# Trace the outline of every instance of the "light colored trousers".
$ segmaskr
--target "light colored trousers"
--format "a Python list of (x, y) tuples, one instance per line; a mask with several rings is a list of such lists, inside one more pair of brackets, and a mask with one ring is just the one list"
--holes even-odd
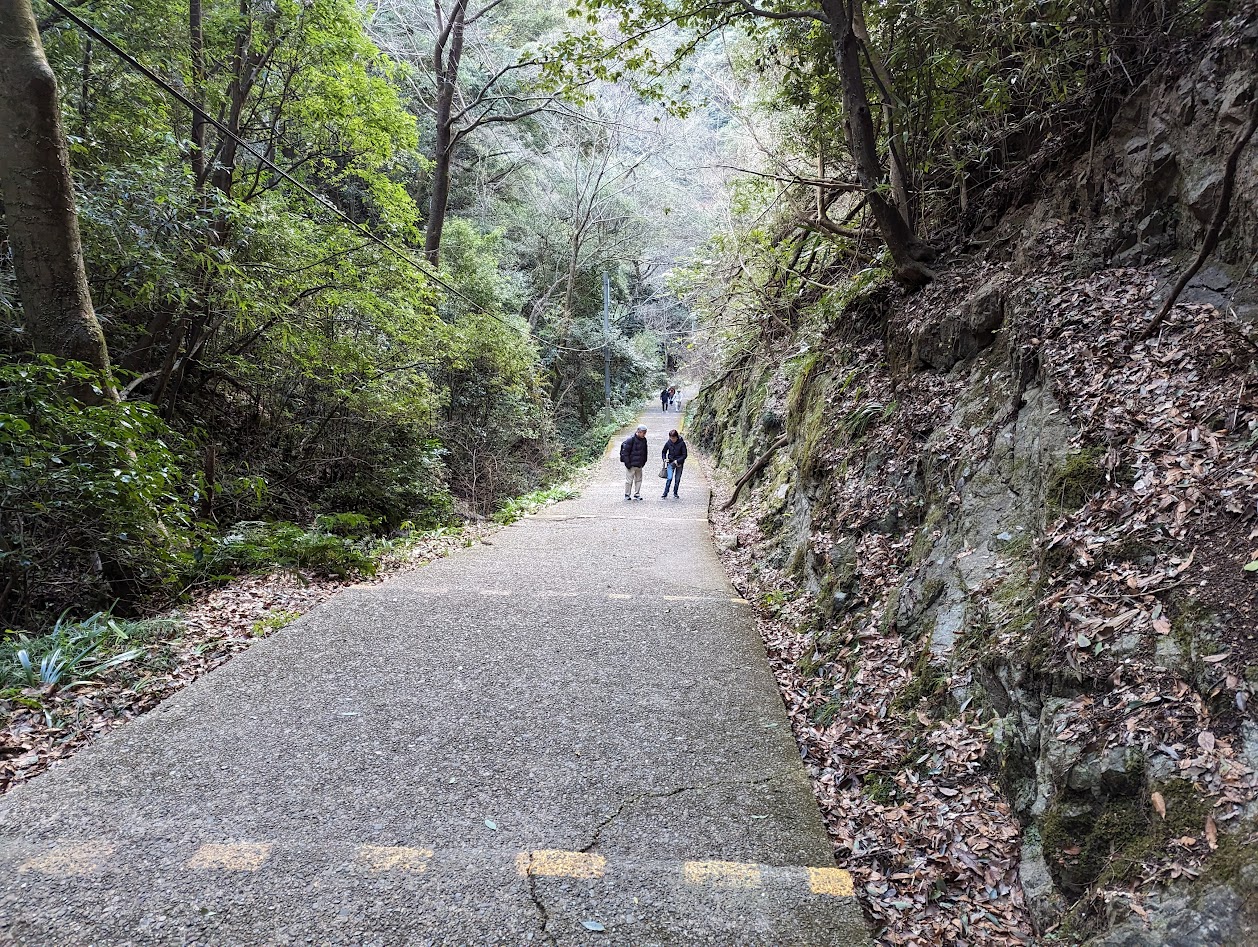
[(626, 469), (625, 495), (639, 495), (641, 491), (643, 476), (643, 467), (634, 467)]

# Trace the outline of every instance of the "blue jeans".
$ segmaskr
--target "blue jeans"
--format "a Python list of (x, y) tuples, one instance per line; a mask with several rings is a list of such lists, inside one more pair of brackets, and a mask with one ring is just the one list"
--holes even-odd
[(677, 493), (682, 474), (682, 468), (673, 464), (669, 464), (667, 468), (667, 478), (664, 488), (663, 495), (667, 495), (671, 485), (675, 497)]

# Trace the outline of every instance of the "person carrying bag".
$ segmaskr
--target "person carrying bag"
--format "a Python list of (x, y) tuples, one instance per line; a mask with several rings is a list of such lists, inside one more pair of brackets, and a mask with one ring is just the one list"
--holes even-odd
[(678, 490), (685, 461), (688, 455), (688, 446), (675, 428), (670, 431), (662, 450), (663, 467), (660, 476), (666, 479), (662, 498), (667, 498), (671, 486), (674, 498), (678, 498)]

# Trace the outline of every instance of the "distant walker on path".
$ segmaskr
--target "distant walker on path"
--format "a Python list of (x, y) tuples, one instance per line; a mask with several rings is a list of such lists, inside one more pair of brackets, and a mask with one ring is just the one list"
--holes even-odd
[(671, 401), (672, 390), (666, 387), (660, 392), (661, 408), (662, 411), (667, 412)]
[(662, 498), (667, 498), (671, 486), (674, 498), (678, 498), (678, 489), (682, 475), (684, 464), (688, 454), (688, 447), (678, 431), (675, 429), (670, 431), (662, 450), (662, 457), (665, 467), (667, 477)]
[(620, 461), (626, 466), (625, 500), (642, 500), (641, 492), (643, 469), (649, 456), (649, 449), (646, 437), (647, 427), (639, 424), (634, 434), (621, 443), (620, 450)]

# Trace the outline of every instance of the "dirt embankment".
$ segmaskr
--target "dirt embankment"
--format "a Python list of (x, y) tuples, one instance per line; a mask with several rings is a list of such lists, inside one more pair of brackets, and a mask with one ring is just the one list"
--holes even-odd
[(741, 474), (785, 435), (787, 439), (716, 527), (732, 573), (763, 609), (766, 640), (841, 861), (853, 869), (885, 943), (939, 943), (1250, 944), (1258, 942), (1258, 722), (1258, 269), (1258, 146), (1242, 154), (1231, 216), (1218, 250), (1155, 335), (1143, 338), (1167, 288), (1197, 247), (1213, 212), (1229, 147), (1254, 106), (1256, 22), (1233, 22), (1188, 69), (1170, 69), (1130, 102), (1107, 138), (986, 235), (978, 255), (953, 261), (936, 284), (908, 299), (883, 284), (860, 295), (835, 322), (815, 321), (765, 346), (696, 404), (689, 430), (731, 475)]

